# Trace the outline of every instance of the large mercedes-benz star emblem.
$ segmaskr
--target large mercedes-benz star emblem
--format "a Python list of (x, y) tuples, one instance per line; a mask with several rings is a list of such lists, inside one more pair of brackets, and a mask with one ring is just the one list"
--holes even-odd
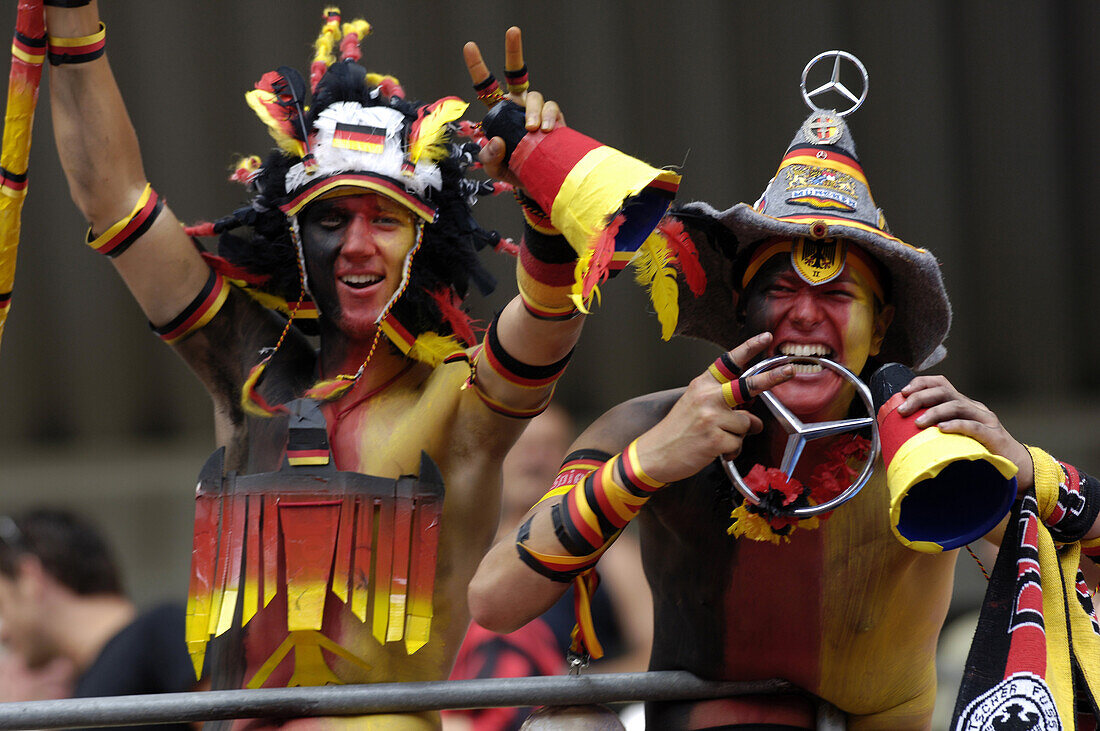
[[(780, 469), (789, 478), (793, 474), (807, 442), (812, 440), (867, 428), (871, 429), (871, 444), (861, 473), (848, 488), (832, 499), (817, 505), (793, 509), (786, 513), (803, 519), (828, 512), (855, 496), (870, 479), (879, 451), (879, 437), (870, 390), (857, 376), (843, 366), (827, 359), (811, 356), (778, 356), (765, 360), (747, 369), (742, 378), (793, 362), (817, 364), (834, 371), (854, 386), (868, 413), (867, 417), (805, 424), (767, 390), (759, 396), (788, 436)], [(751, 504), (760, 505), (760, 499), (745, 483), (733, 461), (722, 458), (722, 464), (733, 485)]]
[[(820, 107), (813, 100), (831, 91), (849, 101), (851, 105), (847, 110), (835, 112), (838, 116), (844, 117), (858, 109), (866, 98), (869, 87), (869, 77), (865, 67), (858, 58), (847, 52), (839, 50), (830, 50), (822, 53), (813, 58), (803, 70), (800, 87), (804, 101), (814, 112), (824, 112), (832, 110), (832, 106)], [(810, 71), (819, 61), (832, 58), (833, 66), (829, 81), (808, 92), (805, 85)], [(857, 96), (841, 82), (840, 75), (842, 58), (855, 66), (862, 78), (862, 93)]]

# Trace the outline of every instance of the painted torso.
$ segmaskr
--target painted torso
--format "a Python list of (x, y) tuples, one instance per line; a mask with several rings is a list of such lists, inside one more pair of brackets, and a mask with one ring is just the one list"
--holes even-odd
[[(341, 399), (321, 407), (336, 471), (377, 477), (390, 498), (347, 497), (323, 492), (252, 496), (248, 518), (237, 518), (247, 534), (239, 604), (259, 607), (243, 627), (240, 607), (232, 618), (232, 627), (209, 642), (207, 667), (214, 688), (265, 687), (343, 683), (439, 680), (446, 679), (469, 621), (465, 588), (494, 534), (499, 508), (500, 462), (519, 429), (499, 423), (463, 385), (470, 371), (462, 362), (432, 368), (419, 364), (410, 365), (383, 387), (369, 393), (357, 387)], [(263, 420), (251, 420), (246, 472), (255, 475), (277, 471), (286, 452), (287, 416)], [(422, 474), (422, 452), (441, 470), (445, 494), (441, 510), (410, 494), (399, 477)], [(247, 590), (249, 542), (253, 540), (264, 558), (275, 553), (264, 543), (279, 533), (278, 553), (274, 595), (268, 597), (266, 567), (253, 572), (265, 577), (259, 589)], [(392, 716), (384, 729), (431, 728), (437, 722), (434, 716)], [(321, 576), (295, 573), (295, 565), (323, 566)], [(311, 610), (314, 621), (323, 616), (319, 629), (299, 629)], [(294, 538), (294, 530), (308, 534), (309, 547)], [(427, 535), (438, 542), (434, 555), (429, 555)], [(316, 607), (309, 611), (306, 586)]]
[(850, 715), (849, 728), (920, 728), (928, 724), (935, 689), (934, 656), (936, 643), (950, 597), (956, 554), (926, 555), (904, 548), (893, 536), (889, 527), (884, 471), (880, 468), (858, 496), (834, 512), (817, 530), (796, 530), (788, 543), (779, 544), (734, 539), (726, 534), (732, 502), (727, 480), (716, 463), (691, 479), (662, 490), (643, 511), (643, 555), (656, 603), (652, 669), (688, 669), (704, 677), (734, 680), (784, 679), (836, 705)]

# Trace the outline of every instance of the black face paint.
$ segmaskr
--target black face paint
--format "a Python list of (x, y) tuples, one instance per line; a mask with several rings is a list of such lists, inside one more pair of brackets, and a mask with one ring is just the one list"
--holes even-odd
[(342, 216), (336, 206), (340, 199), (319, 200), (306, 208), (299, 217), (300, 229), (308, 286), (321, 317), (333, 323), (339, 321), (341, 314), (339, 301), (336, 295), (334, 265), (344, 239), (344, 227), (333, 228), (333, 224)]

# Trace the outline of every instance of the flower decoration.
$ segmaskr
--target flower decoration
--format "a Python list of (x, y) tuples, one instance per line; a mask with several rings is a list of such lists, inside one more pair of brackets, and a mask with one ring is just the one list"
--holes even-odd
[(802, 518), (789, 514), (795, 509), (823, 503), (837, 496), (850, 486), (857, 473), (849, 462), (865, 460), (870, 446), (869, 440), (857, 435), (851, 435), (835, 442), (830, 450), (828, 459), (814, 467), (806, 486), (793, 476), (789, 478), (780, 469), (755, 464), (744, 478), (744, 483), (761, 499), (758, 505), (743, 500), (731, 513), (732, 523), (727, 532), (735, 537), (745, 536), (749, 539), (774, 543), (789, 542), (791, 533), (797, 528), (812, 530), (831, 515), (831, 511), (820, 516)]

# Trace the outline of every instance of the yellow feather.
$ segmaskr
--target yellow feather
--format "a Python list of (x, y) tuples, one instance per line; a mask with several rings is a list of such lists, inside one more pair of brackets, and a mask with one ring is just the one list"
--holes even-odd
[[(327, 7), (324, 12), (325, 22), (314, 44), (315, 52), (313, 62), (323, 61), (327, 67), (335, 62), (334, 49), (341, 39), (341, 30), (339, 22), (339, 7)], [(336, 13), (335, 19), (328, 19), (329, 13)]]
[(653, 280), (649, 293), (662, 329), (662, 339), (667, 341), (671, 338), (675, 331), (679, 313), (678, 302), (679, 289), (676, 283), (675, 270), (671, 267), (664, 267)]
[(411, 141), (409, 152), (409, 159), (414, 164), (421, 159), (435, 160), (447, 155), (447, 150), (437, 144), (444, 139), (446, 132), (446, 125), (462, 116), (468, 107), (467, 103), (455, 97), (448, 97), (437, 102), (436, 107), (420, 121), (418, 132), (416, 139)]
[(306, 151), (303, 143), (287, 134), (282, 128), (281, 123), (273, 118), (265, 105), (274, 103), (275, 95), (270, 92), (258, 89), (253, 89), (245, 94), (246, 100), (248, 104), (268, 129), (269, 133), (280, 149), (289, 154), (299, 157), (304, 156)]
[(674, 333), (679, 313), (678, 303), (679, 291), (676, 281), (676, 270), (669, 264), (671, 256), (661, 235), (653, 234), (646, 239), (632, 263), (635, 268), (635, 281), (647, 289), (662, 329), (662, 339), (668, 341)]
[(253, 155), (239, 158), (233, 167), (234, 175), (244, 176), (254, 172), (260, 168), (262, 162), (259, 156)]
[(356, 19), (349, 23), (344, 23), (341, 30), (344, 36), (354, 33), (361, 40), (372, 32), (372, 27), (369, 22), (363, 19)]
[(583, 279), (588, 270), (591, 260), (594, 255), (594, 248), (588, 247), (579, 254), (577, 262), (575, 266), (574, 275), (575, 279), (569, 296), (576, 308), (581, 312), (585, 314), (591, 314), (587, 308), (587, 303), (582, 299), (583, 287)]
[(266, 369), (266, 363), (262, 363), (253, 368), (242, 387), (241, 396), (241, 405), (244, 411), (250, 415), (263, 418), (270, 417), (271, 415), (258, 406), (250, 397), (250, 394), (254, 392), (256, 385)]
[(435, 367), (441, 364), (445, 358), (457, 352), (461, 352), (465, 349), (454, 336), (442, 336), (437, 333), (429, 331), (418, 336), (407, 354), (408, 357)]

